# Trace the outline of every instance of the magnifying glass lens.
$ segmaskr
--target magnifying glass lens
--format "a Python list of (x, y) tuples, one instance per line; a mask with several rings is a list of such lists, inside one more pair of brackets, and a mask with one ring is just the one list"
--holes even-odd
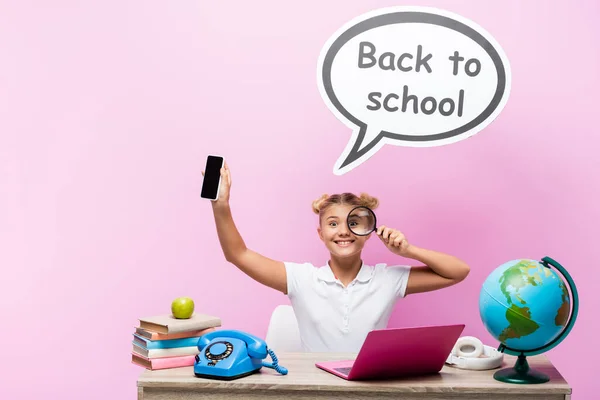
[(350, 230), (356, 235), (362, 236), (367, 235), (375, 230), (376, 220), (375, 215), (373, 211), (366, 207), (355, 207), (349, 214), (347, 218), (347, 223)]

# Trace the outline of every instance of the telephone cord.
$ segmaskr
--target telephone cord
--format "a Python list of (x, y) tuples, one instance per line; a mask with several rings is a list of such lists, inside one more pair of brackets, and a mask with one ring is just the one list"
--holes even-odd
[(278, 364), (278, 359), (273, 350), (269, 349), (267, 349), (268, 353), (273, 361), (272, 363), (268, 363), (264, 361), (262, 363), (263, 366), (274, 369), (279, 373), (283, 375), (287, 375), (288, 371), (287, 369), (279, 365)]

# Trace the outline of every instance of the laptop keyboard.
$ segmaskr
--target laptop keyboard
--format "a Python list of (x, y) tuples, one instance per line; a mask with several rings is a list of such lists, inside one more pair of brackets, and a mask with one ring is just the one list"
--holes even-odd
[(342, 367), (340, 368), (333, 368), (334, 370), (343, 374), (348, 375), (351, 369), (351, 367)]

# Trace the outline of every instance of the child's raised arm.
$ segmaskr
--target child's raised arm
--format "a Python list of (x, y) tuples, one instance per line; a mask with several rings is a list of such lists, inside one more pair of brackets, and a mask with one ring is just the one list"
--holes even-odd
[(281, 292), (287, 295), (287, 278), (284, 262), (273, 260), (247, 248), (234, 222), (229, 204), (229, 198), (231, 183), (231, 174), (226, 163), (221, 170), (221, 181), (218, 199), (212, 202), (213, 213), (218, 236), (223, 253), (226, 259), (237, 267), (243, 272), (256, 281)]

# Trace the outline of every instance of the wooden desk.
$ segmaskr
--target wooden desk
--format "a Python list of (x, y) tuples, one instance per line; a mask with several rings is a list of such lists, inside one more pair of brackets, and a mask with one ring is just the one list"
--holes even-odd
[[(380, 399), (431, 399), (435, 400), (454, 399), (516, 400), (521, 399), (554, 400), (570, 400), (572, 389), (544, 355), (528, 357), (529, 366), (549, 375), (550, 381), (542, 384), (526, 385), (503, 383), (495, 380), (492, 375), (497, 370), (481, 371), (467, 371), (445, 365), (439, 374), (416, 378), (408, 378), (384, 381), (347, 381), (317, 368), (314, 364), (318, 361), (354, 359), (356, 354), (324, 353), (277, 353), (280, 365), (288, 369), (288, 375), (281, 375), (272, 369), (263, 367), (258, 373), (232, 381), (224, 381), (196, 378), (193, 373), (193, 367), (187, 367), (154, 371), (144, 370), (138, 380), (138, 400), (255, 399), (342, 399), (347, 400), (373, 398)], [(514, 365), (516, 357), (505, 355), (503, 367)]]

